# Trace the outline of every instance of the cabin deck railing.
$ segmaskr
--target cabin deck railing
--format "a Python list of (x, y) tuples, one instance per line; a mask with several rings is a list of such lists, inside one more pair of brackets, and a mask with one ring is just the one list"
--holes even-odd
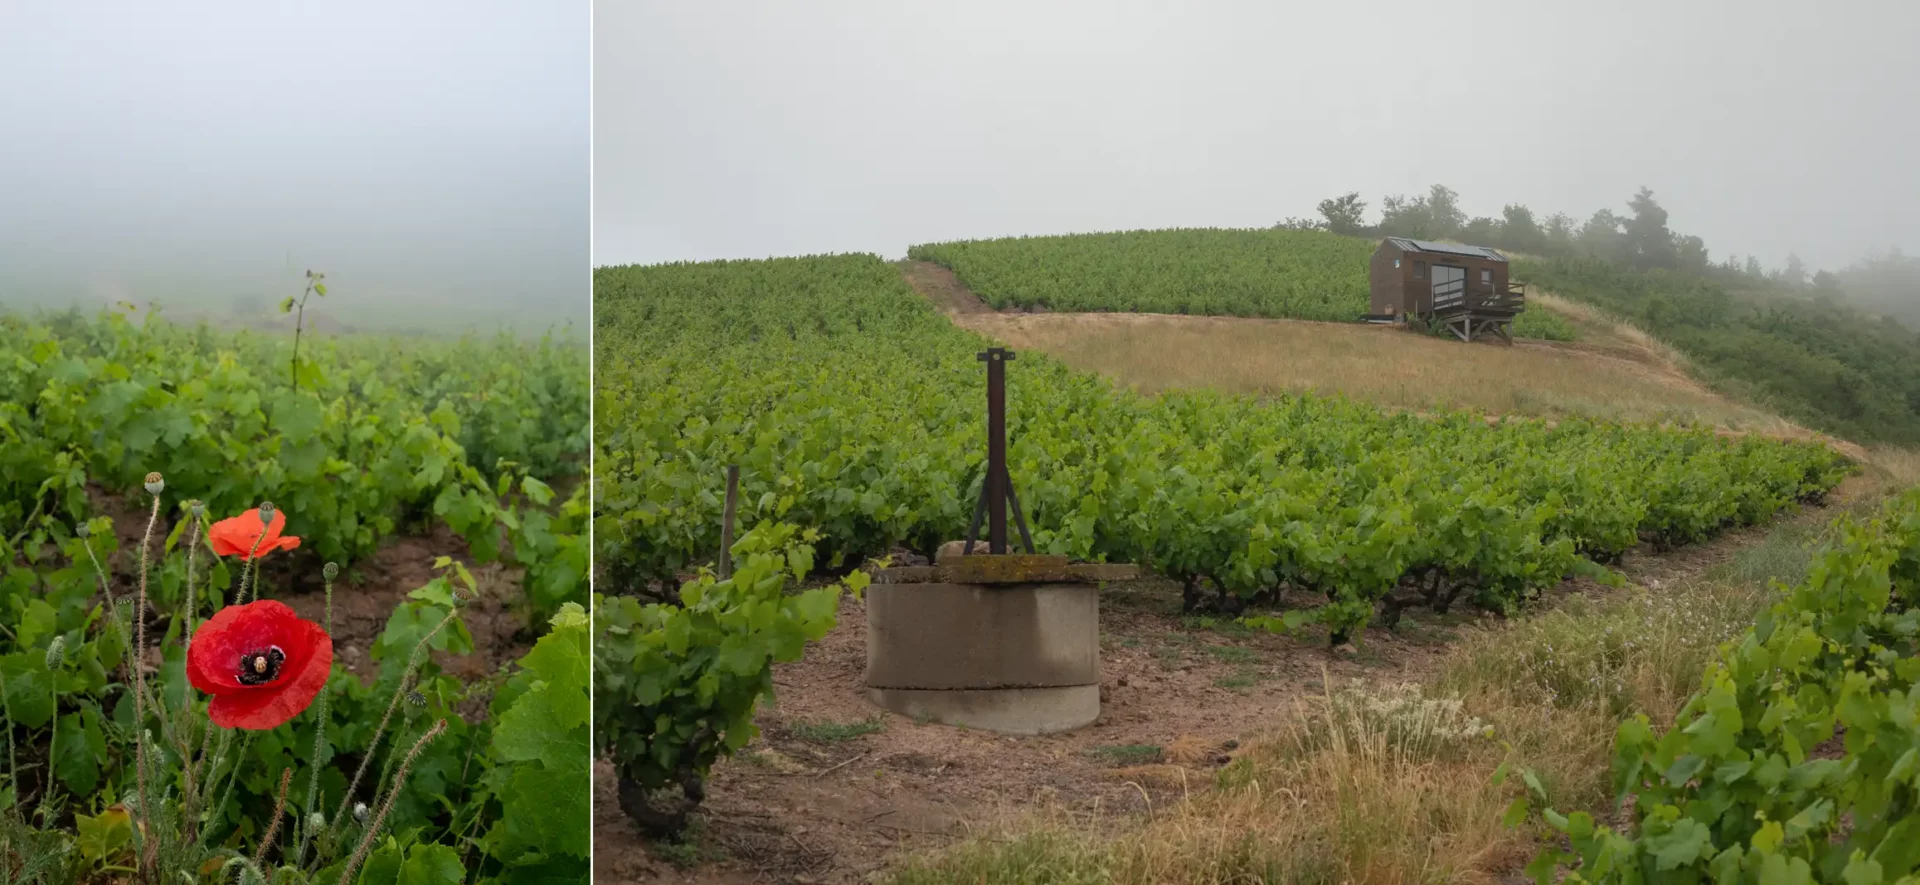
[(1432, 294), (1431, 311), (1438, 315), (1490, 312), (1517, 313), (1523, 310), (1525, 305), (1523, 284), (1508, 282), (1503, 287), (1489, 284), (1469, 285), (1464, 279), (1445, 283), (1435, 288)]

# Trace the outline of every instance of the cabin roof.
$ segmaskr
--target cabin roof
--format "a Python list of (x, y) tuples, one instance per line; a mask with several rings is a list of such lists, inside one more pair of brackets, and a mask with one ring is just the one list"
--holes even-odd
[(1459, 255), (1491, 260), (1505, 263), (1507, 259), (1492, 248), (1390, 237), (1387, 241), (1404, 251)]

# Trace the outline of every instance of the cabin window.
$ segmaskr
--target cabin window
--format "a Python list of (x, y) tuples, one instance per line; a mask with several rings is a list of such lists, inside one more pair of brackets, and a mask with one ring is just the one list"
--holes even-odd
[(1423, 261), (1415, 261), (1413, 267), (1413, 274), (1414, 278), (1419, 279), (1425, 278), (1426, 274), (1426, 263)]
[(1394, 267), (1399, 269), (1402, 265), (1401, 259), (1394, 259)]
[(1493, 278), (1492, 271), (1489, 269), (1481, 269), (1481, 279), (1483, 283), (1491, 283)]

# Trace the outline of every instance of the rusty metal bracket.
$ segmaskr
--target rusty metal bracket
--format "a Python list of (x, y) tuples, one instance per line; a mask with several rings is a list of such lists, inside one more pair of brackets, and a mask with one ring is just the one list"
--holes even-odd
[(967, 534), (963, 555), (972, 555), (983, 520), (988, 524), (988, 552), (995, 555), (1007, 554), (1008, 550), (1006, 519), (1009, 503), (1024, 546), (1029, 555), (1036, 551), (1007, 467), (1006, 442), (1006, 419), (1005, 363), (1015, 358), (1015, 352), (1004, 348), (994, 347), (978, 354), (977, 359), (987, 363), (988, 461), (981, 492)]

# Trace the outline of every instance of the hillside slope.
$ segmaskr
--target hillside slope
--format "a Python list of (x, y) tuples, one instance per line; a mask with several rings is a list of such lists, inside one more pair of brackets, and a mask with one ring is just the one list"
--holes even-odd
[[(995, 309), (1024, 308), (1052, 311), (1139, 313), (1276, 318), (1355, 323), (1371, 310), (1367, 263), (1378, 241), (1314, 231), (1255, 229), (1196, 228), (1090, 233), (923, 244), (909, 248), (908, 258), (946, 267)], [(1518, 337), (1568, 339), (1572, 332), (1553, 315), (1528, 311), (1515, 320), (1513, 332)]]
[(996, 312), (946, 268), (922, 260), (901, 263), (904, 278), (957, 325), (1016, 347), (1040, 350), (1070, 366), (1104, 375), (1142, 392), (1204, 388), (1239, 394), (1314, 393), (1343, 395), (1392, 409), (1422, 411), (1462, 408), (1494, 415), (1687, 423), (1788, 438), (1811, 438), (1818, 434), (1779, 416), (1716, 392), (1690, 375), (1685, 360), (1637, 329), (1613, 322), (1587, 306), (1549, 296), (1536, 297), (1533, 310), (1553, 312), (1577, 332), (1577, 342), (1522, 340), (1512, 345), (1465, 345), (1385, 327), (1295, 320), (1154, 314)]

